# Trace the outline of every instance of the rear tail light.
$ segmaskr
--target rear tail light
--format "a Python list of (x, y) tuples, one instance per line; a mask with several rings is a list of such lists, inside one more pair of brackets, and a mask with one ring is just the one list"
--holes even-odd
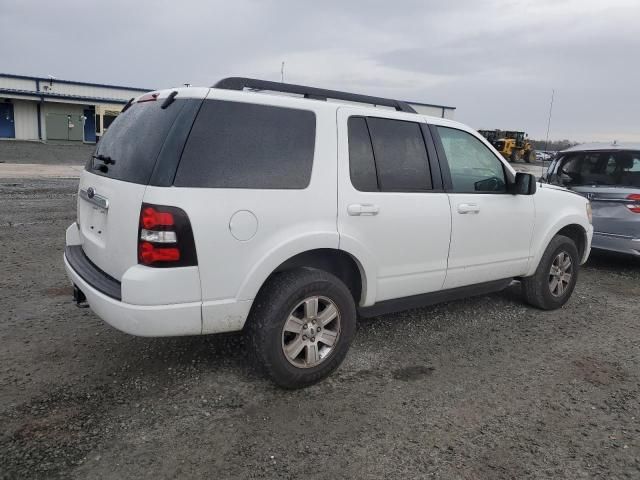
[(193, 234), (188, 216), (182, 209), (175, 207), (143, 204), (141, 209), (138, 236), (138, 263), (152, 267), (169, 267), (192, 266), (197, 265), (197, 259)]
[(626, 197), (626, 200), (630, 201), (635, 203), (629, 203), (626, 205), (629, 210), (634, 213), (640, 213), (640, 194), (631, 194)]

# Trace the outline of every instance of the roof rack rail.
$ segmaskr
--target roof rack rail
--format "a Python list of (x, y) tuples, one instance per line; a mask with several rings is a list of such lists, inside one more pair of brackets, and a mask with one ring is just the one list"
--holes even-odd
[(303, 95), (306, 98), (326, 101), (329, 98), (333, 99), (391, 107), (399, 111), (411, 113), (417, 113), (410, 105), (405, 102), (397, 100), (385, 98), (324, 89), (313, 87), (270, 81), (240, 77), (228, 77), (217, 82), (212, 88), (216, 88), (230, 90), (242, 90), (246, 89), (263, 90)]

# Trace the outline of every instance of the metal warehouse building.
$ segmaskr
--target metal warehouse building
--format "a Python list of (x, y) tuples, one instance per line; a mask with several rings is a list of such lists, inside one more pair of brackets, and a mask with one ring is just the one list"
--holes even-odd
[[(129, 87), (63, 80), (53, 78), (35, 77), (0, 73), (0, 139), (77, 142), (94, 143), (120, 112), (129, 99), (154, 89)], [(418, 113), (445, 118), (453, 118), (455, 107), (420, 103), (408, 102)]]
[(456, 107), (422, 103), (407, 101), (408, 104), (415, 109), (417, 113), (430, 116), (445, 118), (449, 119), (453, 119)]
[(138, 96), (153, 89), (127, 87), (9, 74), (0, 74), (0, 138), (10, 138), (22, 140), (40, 140), (65, 141), (93, 143), (96, 139), (119, 113), (130, 98)]

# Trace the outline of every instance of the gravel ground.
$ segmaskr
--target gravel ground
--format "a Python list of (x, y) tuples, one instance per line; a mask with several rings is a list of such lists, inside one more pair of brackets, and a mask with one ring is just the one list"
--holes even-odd
[(542, 312), (522, 305), (516, 285), (501, 293), (361, 321), (351, 350), (343, 366), (325, 382), (302, 391), (281, 391), (250, 369), (241, 336), (150, 339), (132, 337), (108, 327), (89, 310), (73, 307), (61, 260), (65, 227), (75, 219), (75, 180), (0, 180), (0, 270), (0, 478), (9, 478), (313, 478), (640, 478), (640, 262), (609, 256), (594, 256), (583, 270), (572, 300), (560, 311)]
[(0, 163), (21, 163), (51, 165), (84, 165), (90, 156), (95, 150), (95, 144), (85, 144), (78, 142), (45, 143), (28, 141), (0, 140)]

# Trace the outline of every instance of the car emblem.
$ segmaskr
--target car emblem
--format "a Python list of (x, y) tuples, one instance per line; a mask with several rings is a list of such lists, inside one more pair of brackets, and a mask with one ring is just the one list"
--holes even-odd
[(95, 189), (93, 187), (89, 187), (87, 190), (87, 197), (90, 199), (94, 198), (95, 194)]

